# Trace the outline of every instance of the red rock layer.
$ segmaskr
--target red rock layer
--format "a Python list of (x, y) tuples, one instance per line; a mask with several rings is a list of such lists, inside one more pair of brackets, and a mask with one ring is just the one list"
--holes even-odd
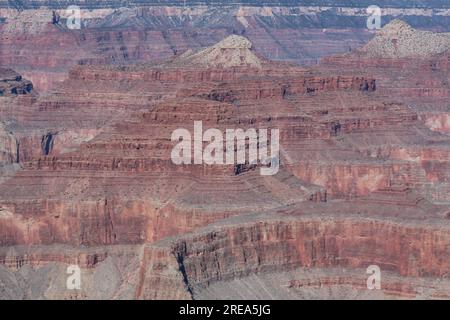
[[(190, 235), (162, 241), (147, 248), (142, 286), (137, 293), (140, 298), (174, 298), (185, 297), (214, 283), (228, 281), (249, 275), (268, 272), (273, 273), (302, 268), (319, 268), (330, 267), (363, 268), (375, 264), (385, 271), (392, 271), (404, 277), (447, 277), (450, 266), (447, 264), (448, 258), (449, 224), (440, 218), (436, 218), (427, 222), (420, 222), (420, 214), (406, 223), (386, 217), (381, 218), (380, 213), (384, 211), (392, 216), (392, 209), (402, 211), (401, 206), (396, 204), (384, 209), (387, 203), (378, 203), (379, 212), (370, 201), (363, 206), (357, 205), (360, 212), (350, 207), (340, 213), (329, 216), (325, 213), (334, 209), (324, 207), (314, 214), (306, 208), (288, 209), (286, 213), (282, 211), (276, 215), (257, 215), (248, 219), (233, 218), (227, 222), (219, 223)], [(171, 281), (170, 291), (160, 290), (160, 285), (167, 281)], [(171, 262), (166, 261), (171, 257)]]
[[(415, 83), (404, 69), (398, 68), (395, 61), (383, 70), (379, 65), (363, 67), (365, 61), (350, 55), (349, 68), (344, 71), (332, 59), (322, 66), (308, 70), (290, 65), (261, 60), (261, 68), (181, 66), (175, 63), (177, 59), (158, 64), (122, 67), (106, 66), (78, 66), (53, 94), (27, 97), (3, 97), (0, 111), (12, 125), (8, 128), (19, 145), (15, 159), (22, 167), (12, 178), (0, 183), (0, 244), (7, 249), (21, 245), (110, 247), (118, 245), (146, 246), (134, 292), (138, 298), (191, 298), (197, 289), (219, 281), (232, 281), (251, 274), (276, 273), (297, 268), (338, 267), (363, 268), (373, 263), (402, 277), (448, 277), (448, 208), (441, 205), (450, 202), (450, 157), (448, 136), (431, 130), (422, 122), (420, 106), (428, 105), (429, 111), (443, 113), (447, 87), (441, 71), (416, 64), (425, 71), (423, 81)], [(193, 131), (193, 121), (202, 121), (204, 131), (208, 128), (263, 128), (280, 130), (280, 171), (275, 176), (260, 176), (260, 166), (175, 165), (170, 158), (172, 148), (171, 133), (180, 127)], [(11, 266), (51, 259), (43, 253), (3, 257), (3, 264)], [(430, 95), (420, 94), (426, 86), (431, 86)], [(411, 92), (408, 98), (399, 97), (399, 92)], [(198, 234), (195, 229), (207, 226)], [(354, 67), (352, 59), (360, 61)]]

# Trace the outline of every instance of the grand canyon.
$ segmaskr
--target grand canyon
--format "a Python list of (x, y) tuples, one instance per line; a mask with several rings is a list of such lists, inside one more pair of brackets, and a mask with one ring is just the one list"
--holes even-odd
[[(445, 0), (415, 1), (398, 0), (364, 1), (284, 0), (227, 2), (158, 0), (100, 1), (0, 0), (0, 299), (245, 299), (450, 299), (450, 6)], [(177, 163), (173, 158), (177, 129), (195, 133), (195, 123), (201, 123), (203, 132), (225, 132), (230, 129), (267, 131), (272, 139), (276, 129), (279, 145), (277, 170), (268, 175), (260, 174), (275, 163), (239, 163)], [(368, 29), (368, 6), (377, 5), (382, 11), (380, 28)], [(242, 151), (250, 158), (252, 143), (249, 137), (233, 140), (233, 151)], [(188, 146), (194, 156), (211, 141), (203, 135)], [(73, 4), (81, 10), (79, 29), (68, 25)], [(79, 268), (78, 286), (69, 287), (72, 268)], [(378, 285), (371, 287), (371, 269), (380, 275)], [(275, 149), (257, 141), (256, 150)]]

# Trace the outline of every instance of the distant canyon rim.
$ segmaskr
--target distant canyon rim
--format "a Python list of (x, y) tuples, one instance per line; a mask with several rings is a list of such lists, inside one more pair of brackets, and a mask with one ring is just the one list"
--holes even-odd
[[(1, 0), (0, 5), (0, 32), (1, 36), (0, 65), (13, 66), (15, 70), (32, 81), (36, 91), (46, 92), (65, 79), (71, 66), (82, 63), (118, 64), (143, 63), (167, 58), (178, 52), (209, 46), (232, 34), (244, 35), (252, 42), (257, 52), (272, 60), (291, 61), (303, 64), (317, 64), (321, 58), (332, 54), (343, 53), (361, 46), (373, 36), (375, 30), (367, 30), (368, 7), (374, 4), (369, 1), (332, 1), (242, 1), (211, 5), (204, 1), (127, 1), (129, 7), (123, 7), (123, 1), (21, 1)], [(446, 1), (438, 0), (427, 6), (415, 1), (378, 1), (382, 11), (382, 25), (401, 17), (413, 26), (442, 32), (449, 31), (449, 7)], [(67, 32), (66, 19), (68, 15), (67, 8), (72, 5), (78, 5), (81, 9), (81, 29)], [(54, 22), (54, 12), (61, 18)]]

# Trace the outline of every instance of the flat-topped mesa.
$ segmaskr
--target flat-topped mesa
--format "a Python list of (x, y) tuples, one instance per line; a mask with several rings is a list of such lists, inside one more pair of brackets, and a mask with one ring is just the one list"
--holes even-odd
[(213, 46), (195, 51), (189, 50), (177, 57), (173, 62), (175, 65), (196, 65), (208, 67), (228, 68), (235, 67), (250, 67), (261, 68), (262, 63), (262, 59), (257, 56), (252, 50), (253, 45), (247, 38), (236, 35), (231, 35)]
[(382, 29), (377, 34), (368, 44), (363, 47), (360, 51), (372, 57), (396, 58), (415, 57), (426, 57), (443, 53), (450, 50), (450, 33), (435, 33), (428, 31), (417, 30), (413, 28), (405, 22), (397, 19), (388, 24)]

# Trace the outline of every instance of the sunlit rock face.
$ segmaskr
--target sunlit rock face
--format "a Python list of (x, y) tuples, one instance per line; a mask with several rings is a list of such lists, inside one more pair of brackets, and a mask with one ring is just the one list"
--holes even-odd
[[(1, 298), (32, 299), (230, 299), (302, 299), (307, 298), (382, 299), (449, 298), (450, 168), (448, 54), (446, 34), (424, 33), (400, 21), (391, 22), (359, 50), (324, 58), (319, 65), (307, 67), (264, 55), (268, 35), (255, 27), (281, 18), (271, 16), (275, 9), (254, 7), (239, 9), (236, 24), (247, 31), (230, 36), (221, 19), (207, 36), (194, 28), (206, 28), (192, 17), (192, 29), (162, 32), (156, 28), (137, 28), (150, 15), (177, 16), (182, 8), (168, 6), (137, 10), (96, 8), (86, 27), (76, 31), (65, 29), (63, 7), (54, 8), (62, 17), (59, 22), (25, 26), (19, 33), (33, 41), (20, 43), (13, 30), (21, 21), (19, 16), (13, 25), (1, 25), (6, 43), (0, 47), (1, 61), (8, 68), (0, 69), (0, 89), (9, 94), (0, 95), (0, 272)], [(192, 164), (176, 165), (172, 158), (172, 133), (181, 127), (194, 132), (194, 121), (202, 121), (203, 130), (235, 128), (279, 129), (280, 167), (275, 176), (260, 175), (261, 164), (229, 165)], [(67, 265), (79, 265), (84, 285), (76, 291), (66, 288)], [(367, 266), (377, 265), (382, 273), (381, 290), (367, 290)], [(286, 38), (276, 37), (279, 50), (288, 39), (297, 48), (296, 32), (284, 30)], [(55, 76), (50, 93), (32, 90), (36, 77), (42, 86)], [(43, 50), (52, 40), (60, 42), (58, 48), (45, 55), (31, 50)], [(417, 51), (409, 37), (430, 45)], [(157, 48), (167, 55), (156, 53), (150, 45), (158, 34)], [(214, 8), (205, 7), (194, 13), (202, 16)], [(133, 46), (137, 54), (125, 53)], [(72, 51), (73, 38), (79, 49)], [(278, 24), (269, 30), (283, 30)], [(317, 47), (324, 43), (319, 35)]]
[(450, 33), (436, 33), (418, 30), (414, 29), (404, 21), (400, 20), (394, 20), (388, 24), (379, 32), (375, 38), (362, 48), (362, 51), (373, 57), (396, 58), (402, 58), (414, 56), (417, 57), (426, 57), (431, 55), (444, 53), (450, 51)]

